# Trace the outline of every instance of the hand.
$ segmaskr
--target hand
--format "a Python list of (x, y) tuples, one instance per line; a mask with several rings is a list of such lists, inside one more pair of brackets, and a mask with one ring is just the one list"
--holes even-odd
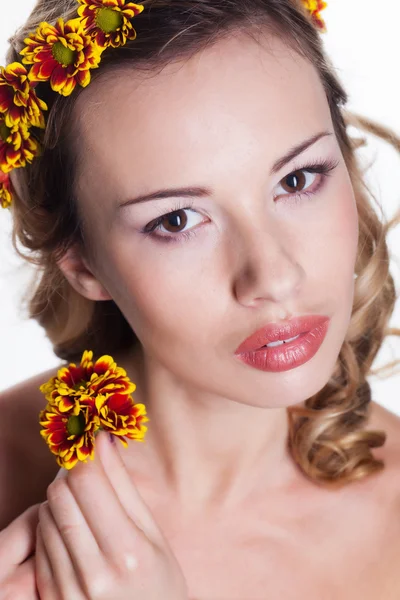
[(96, 452), (94, 460), (78, 464), (70, 471), (62, 471), (48, 489), (48, 501), (40, 506), (36, 551), (36, 572), (38, 591), (42, 600), (174, 600), (187, 600), (186, 582), (179, 566), (166, 540), (155, 522), (149, 509), (141, 498), (108, 434), (101, 432), (96, 438)]
[(38, 520), (39, 503), (28, 509), (0, 532), (0, 600), (39, 600), (35, 579), (35, 558), (33, 554), (35, 547), (35, 539)]

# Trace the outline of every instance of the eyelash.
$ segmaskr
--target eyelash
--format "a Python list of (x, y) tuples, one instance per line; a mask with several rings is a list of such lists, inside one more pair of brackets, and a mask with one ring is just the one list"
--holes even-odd
[[(290, 194), (286, 196), (293, 196), (295, 204), (299, 203), (305, 196), (307, 198), (315, 195), (323, 186), (326, 180), (338, 166), (339, 161), (325, 159), (318, 163), (313, 162), (299, 167), (295, 167), (291, 172), (286, 175), (283, 179), (299, 171), (304, 171), (310, 173), (318, 174), (322, 175), (319, 183), (316, 189), (311, 192), (307, 191)], [(191, 201), (188, 206), (183, 207), (178, 203), (173, 207), (171, 211), (162, 215), (144, 227), (142, 233), (147, 237), (154, 237), (163, 242), (172, 243), (178, 243), (185, 239), (189, 239), (197, 235), (197, 229), (193, 228), (186, 232), (182, 232), (175, 235), (155, 235), (154, 233), (160, 226), (165, 218), (179, 211), (192, 210), (195, 202)]]

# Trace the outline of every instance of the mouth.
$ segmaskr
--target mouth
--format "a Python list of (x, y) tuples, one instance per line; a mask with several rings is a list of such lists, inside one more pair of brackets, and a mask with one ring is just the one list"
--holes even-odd
[(326, 319), (323, 323), (307, 332), (301, 333), (291, 338), (286, 338), (282, 340), (277, 340), (251, 349), (238, 354), (237, 358), (249, 367), (266, 372), (278, 372), (288, 371), (299, 367), (310, 361), (318, 352), (327, 334), (330, 319)]
[(283, 345), (288, 344), (293, 341), (297, 340), (302, 335), (304, 335), (304, 332), (303, 334), (299, 334), (294, 337), (283, 340), (279, 340), (275, 342), (271, 342), (262, 346), (260, 348), (275, 347)]
[(289, 321), (278, 323), (270, 323), (259, 329), (243, 341), (236, 350), (234, 354), (242, 354), (248, 352), (253, 352), (265, 348), (271, 348), (277, 346), (295, 343), (300, 337), (305, 335), (311, 331), (327, 322), (330, 317), (323, 315), (306, 315), (294, 318)]

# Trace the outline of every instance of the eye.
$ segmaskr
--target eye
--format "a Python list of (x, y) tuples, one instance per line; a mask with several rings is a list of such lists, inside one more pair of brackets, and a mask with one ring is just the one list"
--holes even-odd
[(297, 193), (301, 192), (309, 187), (317, 178), (315, 173), (309, 173), (302, 169), (303, 170), (298, 170), (288, 175), (280, 182), (284, 190), (289, 193)]
[(323, 161), (322, 163), (306, 165), (293, 171), (283, 178), (279, 184), (284, 189), (284, 196), (294, 196), (295, 200), (299, 200), (304, 197), (314, 195), (324, 184), (326, 179), (337, 166), (338, 166), (339, 162)]
[[(204, 220), (201, 215), (189, 206), (182, 208), (178, 206), (172, 212), (162, 215), (146, 226), (143, 232), (149, 235), (160, 238), (164, 241), (174, 241), (182, 237), (188, 238), (195, 234), (193, 230), (195, 226)], [(156, 231), (161, 233), (164, 235), (155, 234)]]
[[(197, 235), (199, 228), (195, 226), (205, 220), (198, 212), (193, 209), (194, 202), (183, 208), (178, 204), (174, 207), (172, 211), (162, 215), (153, 221), (147, 224), (141, 231), (146, 237), (151, 236), (163, 242), (171, 243), (180, 242), (185, 238), (188, 239)], [(338, 165), (340, 161), (334, 161), (326, 160), (319, 163), (314, 163), (306, 165), (293, 171), (282, 179), (279, 183), (282, 187), (284, 191), (284, 196), (294, 197), (295, 201), (298, 201), (304, 197), (314, 195), (324, 185), (325, 181)]]

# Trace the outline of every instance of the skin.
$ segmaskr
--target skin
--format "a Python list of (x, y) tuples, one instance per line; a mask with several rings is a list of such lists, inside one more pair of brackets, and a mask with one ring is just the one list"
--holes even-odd
[(61, 597), (77, 600), (121, 600), (144, 597), (150, 600), (187, 600), (186, 584), (181, 570), (164, 537), (138, 492), (108, 434), (102, 432), (98, 437), (96, 445), (96, 456), (88, 465), (80, 464), (71, 472), (62, 471), (47, 491), (48, 501), (40, 506), (36, 543), (36, 578), (40, 599), (51, 600)]
[[(399, 509), (399, 421), (373, 402), (372, 427), (387, 431), (389, 444), (373, 453), (387, 463), (383, 476), (360, 481), (333, 493), (309, 482), (295, 467), (286, 447), (287, 429), (286, 409), (321, 390), (330, 377), (349, 325), (354, 291), (354, 269), (358, 236), (357, 210), (350, 179), (334, 135), (324, 138), (274, 175), (269, 174), (273, 163), (297, 143), (323, 130), (334, 131), (326, 99), (314, 69), (276, 40), (269, 40), (269, 50), (242, 36), (222, 42), (187, 62), (171, 66), (148, 80), (126, 69), (98, 79), (79, 98), (75, 108), (75, 134), (79, 140), (78, 205), (86, 227), (87, 253), (72, 249), (59, 266), (80, 294), (98, 301), (114, 298), (142, 343), (115, 358), (136, 383), (135, 401), (145, 402), (150, 421), (145, 445), (131, 442), (126, 450), (119, 449), (123, 479), (117, 481), (108, 446), (99, 438), (95, 462), (77, 466), (62, 483), (58, 477), (48, 490), (48, 504), (40, 508), (35, 560), (22, 555), (9, 564), (5, 577), (26, 600), (36, 600), (32, 579), (44, 586), (51, 572), (61, 573), (57, 588), (75, 596), (73, 576), (82, 568), (91, 582), (104, 581), (104, 565), (85, 560), (91, 537), (108, 542), (120, 541), (132, 525), (120, 513), (111, 532), (108, 518), (92, 519), (93, 512), (116, 515), (106, 491), (125, 495), (125, 513), (137, 521), (136, 486), (155, 519), (150, 523), (163, 531), (161, 564), (151, 563), (152, 577), (143, 577), (147, 597), (160, 597), (154, 585), (163, 572), (163, 596), (178, 597), (174, 585), (183, 583), (175, 556), (188, 583), (189, 599), (269, 597), (343, 599), (398, 599)], [(332, 324), (318, 354), (302, 367), (281, 373), (263, 373), (238, 362), (233, 354), (237, 346), (260, 326), (297, 315), (328, 314)], [(163, 187), (198, 186), (213, 188), (210, 197), (195, 198), (185, 229), (196, 228), (197, 236), (175, 244), (144, 235), (140, 230), (157, 217), (188, 205), (187, 198), (164, 199), (119, 209), (120, 203)], [(291, 175), (309, 163), (330, 159), (338, 165), (315, 195), (294, 202)], [(33, 543), (36, 512), (22, 516), (3, 535), (4, 549), (18, 532), (20, 549)], [(115, 599), (115, 576), (120, 597), (126, 597), (126, 573), (107, 571)], [(112, 565), (123, 565), (124, 543), (112, 547)], [(301, 187), (317, 188), (322, 176), (308, 174)], [(66, 566), (67, 546), (72, 543), (78, 567)], [(99, 459), (108, 481), (98, 477)], [(142, 546), (132, 551), (142, 561)], [(68, 536), (78, 526), (80, 535)], [(125, 538), (130, 555), (131, 538)], [(174, 235), (163, 229), (158, 235)], [(89, 530), (82, 525), (87, 515)]]
[[(333, 128), (327, 100), (314, 68), (287, 48), (279, 39), (262, 45), (242, 35), (224, 41), (181, 64), (170, 66), (148, 79), (126, 70), (98, 80), (81, 95), (74, 110), (81, 151), (77, 184), (79, 212), (86, 225), (89, 252), (70, 251), (59, 266), (79, 293), (94, 300), (115, 299), (142, 344), (131, 354), (129, 364), (137, 385), (136, 402), (145, 402), (151, 422), (146, 441), (146, 464), (161, 489), (168, 490), (181, 514), (192, 515), (219, 507), (238, 506), (253, 493), (264, 494), (293, 482), (299, 475), (286, 448), (287, 428), (286, 408), (301, 403), (327, 384), (349, 326), (354, 290), (354, 270), (358, 237), (358, 217), (352, 185)], [(327, 314), (332, 322), (318, 355), (302, 366), (282, 373), (261, 372), (239, 362), (233, 352), (244, 339), (265, 324), (307, 314)], [(140, 231), (159, 216), (187, 206), (191, 199), (194, 209), (178, 213), (188, 224), (175, 229), (196, 232), (196, 237), (168, 243), (165, 237), (174, 235), (173, 220), (149, 237)], [(176, 197), (119, 207), (130, 199), (164, 188), (196, 186), (211, 188), (211, 195), (192, 199)], [(299, 173), (307, 178), (298, 184), (286, 179), (292, 172), (322, 159), (337, 161), (337, 166), (315, 194), (295, 202), (296, 190), (317, 190), (323, 175)], [(295, 145), (324, 130), (331, 132), (274, 175), (270, 174), (273, 163)], [(125, 454), (128, 460), (139, 452), (133, 443)]]
[(115, 440), (102, 431), (96, 440), (96, 457), (87, 464), (80, 463), (71, 471), (61, 470), (48, 489), (46, 503), (31, 507), (0, 533), (0, 599), (51, 600), (70, 598), (77, 600), (115, 600), (140, 597), (150, 600), (187, 600), (186, 582), (180, 567), (167, 542), (137, 490), (116, 448)]

